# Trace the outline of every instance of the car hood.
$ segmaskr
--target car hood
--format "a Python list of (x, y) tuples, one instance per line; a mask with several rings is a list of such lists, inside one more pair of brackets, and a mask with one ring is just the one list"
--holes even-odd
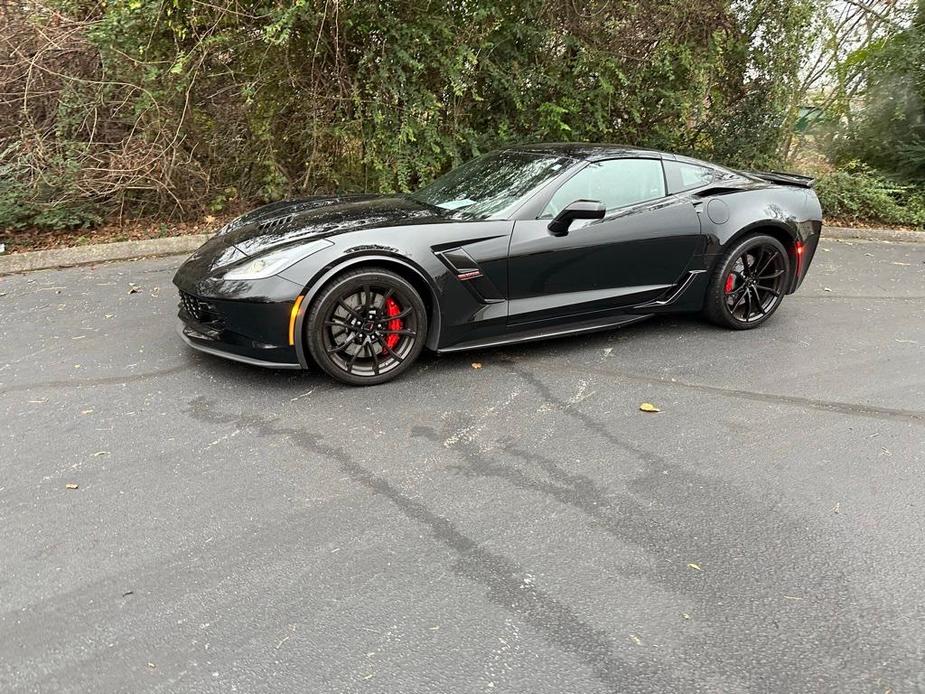
[(231, 245), (247, 256), (257, 255), (277, 247), (309, 239), (362, 230), (392, 226), (446, 222), (452, 219), (448, 213), (442, 215), (437, 209), (423, 205), (405, 196), (357, 195), (355, 196), (318, 197), (278, 202), (264, 206), (229, 223), (218, 233), (225, 245)]

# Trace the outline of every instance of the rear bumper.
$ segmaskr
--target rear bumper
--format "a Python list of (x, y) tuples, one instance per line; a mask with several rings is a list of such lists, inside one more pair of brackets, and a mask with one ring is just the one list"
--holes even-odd
[(792, 285), (788, 293), (793, 293), (799, 288), (805, 278), (817, 250), (821, 234), (821, 222), (813, 221), (800, 225), (799, 230), (800, 234), (791, 251), (791, 262), (794, 269)]

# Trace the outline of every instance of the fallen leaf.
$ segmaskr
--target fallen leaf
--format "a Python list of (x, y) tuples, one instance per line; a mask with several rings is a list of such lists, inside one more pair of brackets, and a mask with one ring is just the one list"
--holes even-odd
[(207, 224), (211, 224), (215, 222), (215, 217), (211, 215), (205, 215), (204, 220)]
[(703, 570), (698, 564), (694, 563), (689, 563), (687, 566), (692, 569), (702, 572)]
[(482, 368), (482, 364), (478, 362), (474, 362), (476, 363), (472, 363), (471, 366), (474, 369), (480, 369)]
[(645, 402), (639, 405), (639, 409), (644, 412), (657, 413), (662, 411), (652, 403)]
[(74, 490), (78, 489), (79, 485), (75, 483), (68, 483), (64, 486), (69, 490)]

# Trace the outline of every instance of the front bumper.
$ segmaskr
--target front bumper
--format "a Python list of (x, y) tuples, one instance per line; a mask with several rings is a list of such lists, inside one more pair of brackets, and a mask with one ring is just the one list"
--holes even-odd
[(191, 347), (201, 352), (254, 366), (277, 369), (302, 369), (300, 363), (270, 361), (265, 360), (232, 350), (228, 344), (219, 342), (199, 332), (194, 328), (180, 321), (177, 330), (182, 340)]
[(209, 267), (204, 267), (205, 258), (195, 255), (177, 271), (174, 282), (180, 292), (178, 317), (181, 323), (179, 332), (186, 343), (198, 350), (237, 361), (273, 368), (292, 369), (301, 368), (295, 346), (289, 344), (289, 328), (292, 308), (303, 288), (278, 276), (254, 281), (223, 281), (216, 278)]
[(301, 368), (294, 346), (288, 344), (288, 328), (293, 302), (264, 303), (196, 297), (181, 290), (178, 315), (180, 322), (180, 333), (185, 342), (198, 350), (242, 362), (274, 368)]

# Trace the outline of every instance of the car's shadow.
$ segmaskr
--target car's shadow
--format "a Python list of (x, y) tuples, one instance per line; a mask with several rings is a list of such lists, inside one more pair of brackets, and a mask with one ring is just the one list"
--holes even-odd
[(425, 352), (419, 360), (421, 364), (429, 365), (435, 368), (439, 365), (443, 367), (464, 366), (471, 369), (471, 363), (478, 363), (509, 359), (516, 355), (517, 360), (527, 362), (547, 357), (552, 352), (560, 354), (563, 358), (578, 357), (612, 347), (617, 343), (632, 340), (649, 340), (658, 339), (668, 334), (676, 334), (680, 331), (712, 332), (717, 329), (695, 315), (656, 315), (645, 320), (623, 327), (591, 333), (503, 345), (496, 347), (440, 354)]
[[(695, 315), (665, 315), (652, 317), (645, 321), (621, 328), (581, 335), (440, 354), (425, 349), (414, 367), (394, 381), (383, 384), (379, 388), (385, 388), (394, 383), (433, 380), (441, 372), (450, 372), (472, 368), (472, 364), (515, 360), (528, 366), (531, 361), (540, 361), (555, 352), (565, 360), (580, 359), (589, 354), (615, 347), (615, 343), (636, 340), (656, 341), (669, 334), (676, 334), (680, 331), (711, 332), (718, 330)], [(262, 368), (206, 354), (191, 351), (189, 357), (194, 363), (194, 367), (223, 382), (233, 382), (243, 390), (256, 389), (276, 391), (282, 397), (297, 397), (309, 390), (320, 388), (350, 389), (350, 386), (339, 384), (315, 367), (304, 371)]]

